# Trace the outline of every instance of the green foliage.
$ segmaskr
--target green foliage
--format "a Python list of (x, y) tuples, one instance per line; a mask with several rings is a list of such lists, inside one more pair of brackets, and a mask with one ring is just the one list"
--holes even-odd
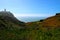
[[(47, 31), (44, 31), (40, 29), (37, 30), (37, 28), (34, 28), (33, 30), (33, 26), (30, 28), (20, 28), (20, 29), (12, 26), (8, 28), (3, 30), (0, 29), (0, 40), (60, 40), (60, 28), (50, 29), (49, 31), (47, 28)], [(38, 27), (40, 28), (40, 26)]]

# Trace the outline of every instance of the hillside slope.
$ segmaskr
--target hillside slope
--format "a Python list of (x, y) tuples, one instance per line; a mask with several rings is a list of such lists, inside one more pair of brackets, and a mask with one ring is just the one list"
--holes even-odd
[[(25, 23), (21, 21), (18, 20), (11, 12), (5, 11), (1, 11), (0, 14), (0, 40), (22, 40), (24, 37), (25, 36), (21, 34), (23, 34), (23, 31), (25, 27)], [(20, 37), (21, 37), (21, 38), (20, 39)]]
[[(37, 21), (36, 22), (22, 23), (22, 25), (21, 25), (21, 21), (18, 22), (16, 20), (14, 20), (15, 18), (12, 19), (12, 17), (9, 16), (0, 16), (0, 40), (60, 40), (60, 28), (54, 28), (54, 29), (51, 29), (49, 30), (49, 28), (48, 27), (50, 27), (50, 25), (48, 25), (48, 27), (45, 27), (45, 23), (44, 22), (46, 22), (47, 19), (49, 19), (50, 21), (51, 17), (48, 18), (43, 20)], [(56, 19), (58, 21), (57, 18), (54, 18), (58, 16), (53, 16), (53, 19)], [(24, 24), (27, 26), (25, 27)], [(24, 28), (21, 28), (21, 27), (24, 27)], [(7, 18), (5, 19), (5, 18)], [(48, 22), (49, 22), (49, 21)], [(16, 22), (17, 22), (17, 23)], [(18, 23), (18, 24), (17, 24)], [(20, 24), (20, 25), (19, 24)], [(47, 25), (47, 24), (46, 25)]]
[(28, 37), (27, 36), (28, 40), (60, 40), (60, 13), (57, 13), (55, 16), (49, 17), (45, 19), (43, 19), (39, 21), (26, 23), (27, 28), (29, 31), (28, 35), (27, 33)]
[(44, 27), (60, 27), (60, 13), (57, 13), (55, 16), (49, 17), (45, 19), (42, 23)]

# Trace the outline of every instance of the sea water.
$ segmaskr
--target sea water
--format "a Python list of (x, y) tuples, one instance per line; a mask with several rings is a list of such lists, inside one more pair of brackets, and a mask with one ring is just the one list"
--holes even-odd
[(31, 22), (38, 21), (42, 19), (45, 19), (47, 17), (18, 17), (19, 20), (25, 22)]

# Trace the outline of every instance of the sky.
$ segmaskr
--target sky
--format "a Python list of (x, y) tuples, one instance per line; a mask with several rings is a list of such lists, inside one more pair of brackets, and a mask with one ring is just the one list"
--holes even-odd
[(0, 0), (0, 11), (4, 10), (5, 8), (7, 11), (11, 11), (16, 17), (24, 17), (29, 16), (42, 17), (46, 17), (54, 15), (59, 12), (60, 12), (60, 0)]

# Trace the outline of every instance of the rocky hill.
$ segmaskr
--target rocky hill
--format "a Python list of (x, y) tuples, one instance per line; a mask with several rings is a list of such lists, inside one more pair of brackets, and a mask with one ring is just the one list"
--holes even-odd
[(13, 26), (16, 27), (14, 26), (19, 26), (20, 28), (20, 26), (24, 27), (25, 25), (25, 23), (21, 21), (18, 20), (11, 12), (5, 11), (1, 11), (0, 14), (0, 28), (6, 27), (11, 26), (9, 27)]

